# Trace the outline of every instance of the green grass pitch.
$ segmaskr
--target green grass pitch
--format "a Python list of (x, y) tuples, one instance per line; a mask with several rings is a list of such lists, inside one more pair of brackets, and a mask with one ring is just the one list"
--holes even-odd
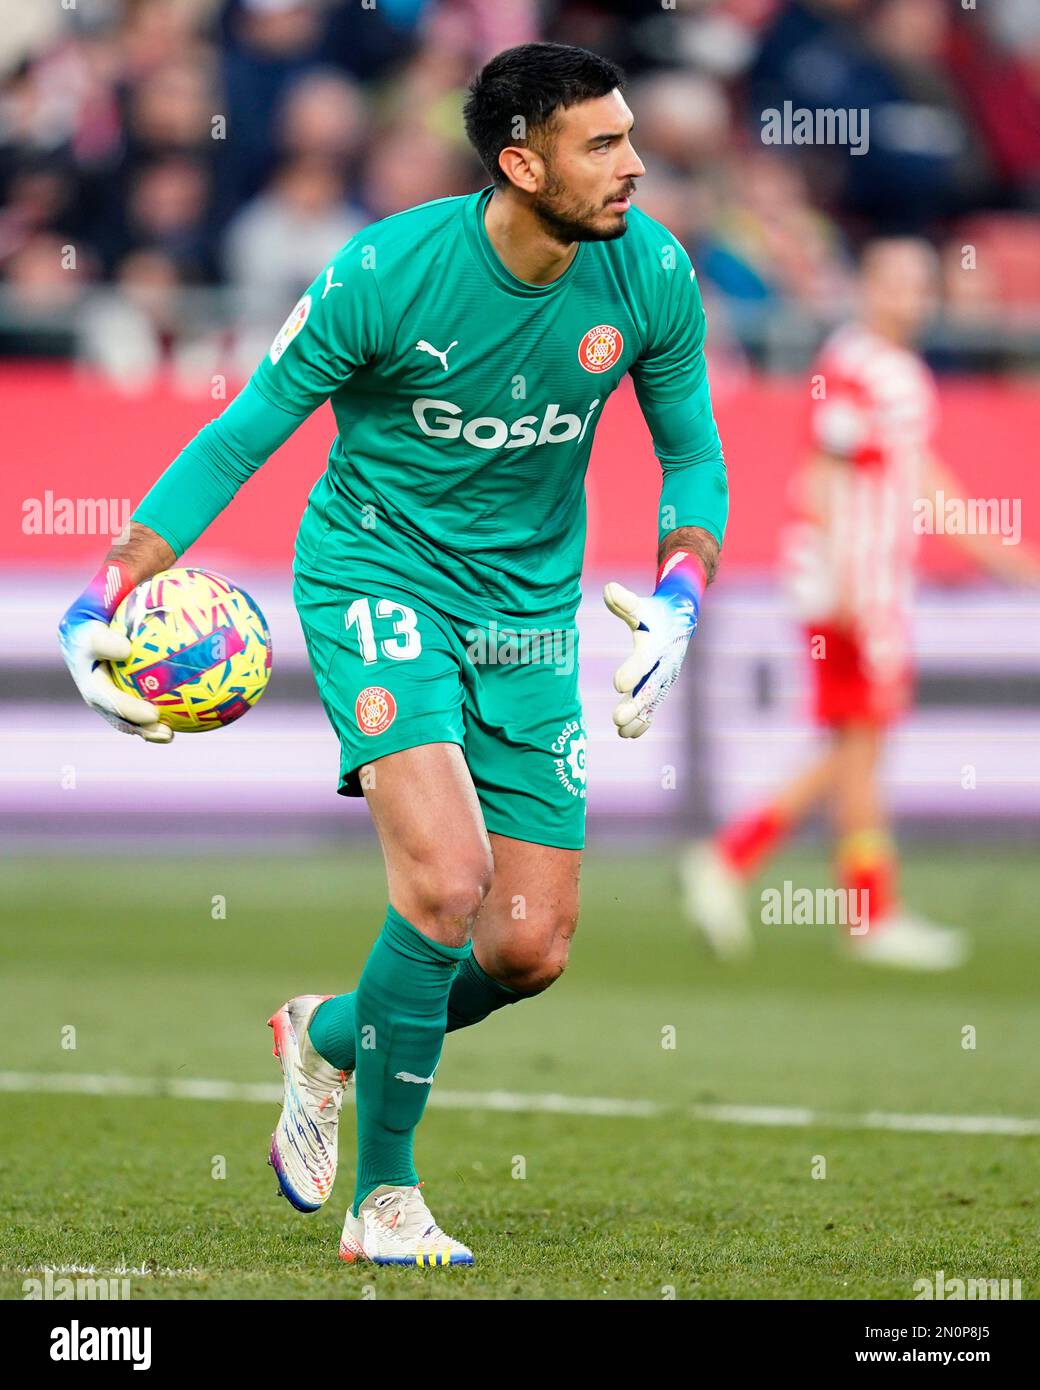
[[(447, 1041), (436, 1088), (450, 1093), (505, 1091), (655, 1102), (654, 1113), (631, 1117), (429, 1107), (416, 1150), (429, 1201), (440, 1223), (475, 1248), (474, 1270), (380, 1270), (342, 1265), (335, 1256), (340, 1222), (352, 1186), (353, 1110), (346, 1107), (339, 1185), (326, 1210), (302, 1217), (279, 1198), (264, 1156), (277, 1107), (266, 1102), (24, 1092), (12, 1072), (275, 1083), (266, 1017), (291, 993), (351, 988), (384, 910), (382, 864), (367, 850), (303, 858), (188, 855), (174, 859), (9, 859), (0, 870), (5, 1017), (4, 1168), (0, 1296), (20, 1299), (27, 1270), (47, 1267), (144, 1268), (130, 1277), (133, 1298), (913, 1298), (917, 1278), (1020, 1278), (1026, 1299), (1040, 1291), (1038, 1138), (853, 1129), (839, 1118), (869, 1112), (1038, 1117), (1038, 867), (1026, 852), (962, 849), (910, 854), (904, 873), (909, 900), (934, 918), (970, 928), (977, 948), (972, 966), (950, 977), (920, 978), (859, 969), (842, 959), (826, 927), (760, 927), (758, 956), (745, 968), (725, 968), (704, 956), (682, 922), (667, 857), (590, 853), (585, 866), (582, 917), (569, 971), (545, 997), (514, 1007)], [(698, 1118), (692, 1107), (718, 1105), (805, 1107), (829, 1117), (805, 1125), (743, 1126)], [(799, 851), (772, 868), (768, 882), (825, 883), (824, 861)], [(975, 1049), (961, 1046), (964, 1027), (975, 1028)]]

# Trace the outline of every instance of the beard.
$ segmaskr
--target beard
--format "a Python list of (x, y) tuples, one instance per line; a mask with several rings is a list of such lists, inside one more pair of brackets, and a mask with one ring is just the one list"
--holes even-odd
[(550, 236), (563, 245), (585, 241), (606, 241), (620, 238), (627, 230), (627, 222), (624, 214), (613, 214), (616, 220), (612, 225), (599, 225), (597, 220), (606, 212), (605, 206), (581, 201), (569, 194), (564, 184), (549, 170), (544, 190), (533, 198), (531, 206), (536, 216)]

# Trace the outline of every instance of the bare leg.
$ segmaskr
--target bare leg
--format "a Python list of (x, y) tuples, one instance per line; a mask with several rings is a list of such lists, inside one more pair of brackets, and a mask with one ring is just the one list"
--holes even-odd
[(897, 856), (889, 831), (879, 785), (879, 772), (884, 740), (883, 731), (869, 724), (849, 724), (840, 729), (837, 736), (838, 770), (831, 810), (836, 839), (837, 875), (843, 887), (856, 895), (853, 901), (866, 909), (870, 925), (878, 926), (890, 916), (896, 907), (897, 885)]
[(788, 826), (793, 828), (801, 822), (818, 802), (830, 792), (835, 783), (841, 759), (840, 752), (835, 742), (831, 742), (810, 764), (786, 783), (774, 797), (772, 804), (783, 817)]
[(365, 792), (384, 856), (391, 905), (418, 930), (441, 944), (458, 947), (465, 943), (481, 905), (490, 889), (494, 868), (491, 849), (478, 800), (461, 748), (454, 744), (428, 744), (389, 755), (372, 764), (375, 784)]
[(805, 818), (813, 807), (833, 790), (842, 762), (841, 742), (836, 740), (817, 753), (811, 762), (777, 791), (766, 804), (739, 816), (722, 828), (712, 841), (712, 850), (725, 871), (746, 882), (758, 872), (780, 844)]
[(887, 826), (880, 794), (878, 775), (883, 747), (883, 732), (872, 725), (850, 724), (841, 727), (837, 732), (833, 751), (835, 774), (832, 814), (835, 831), (839, 838), (862, 832), (886, 832)]
[(482, 906), (473, 929), (474, 955), (484, 971), (494, 979), (525, 995), (545, 990), (565, 969), (569, 945), (577, 925), (581, 852), (549, 847), (491, 834), (495, 868), (493, 885)]

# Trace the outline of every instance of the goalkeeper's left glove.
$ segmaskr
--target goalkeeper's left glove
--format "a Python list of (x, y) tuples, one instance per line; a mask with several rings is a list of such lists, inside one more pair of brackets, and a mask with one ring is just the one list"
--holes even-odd
[(603, 598), (609, 610), (626, 623), (633, 633), (633, 651), (613, 676), (615, 688), (624, 697), (612, 714), (621, 738), (637, 738), (647, 730), (658, 707), (678, 676), (690, 637), (695, 630), (706, 579), (705, 567), (696, 555), (679, 549), (668, 556), (660, 568), (654, 593), (641, 598), (617, 582), (607, 583)]

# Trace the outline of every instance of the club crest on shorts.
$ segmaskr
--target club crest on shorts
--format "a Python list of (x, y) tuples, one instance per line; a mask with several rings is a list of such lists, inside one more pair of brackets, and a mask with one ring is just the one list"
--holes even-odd
[(624, 341), (621, 332), (609, 324), (602, 324), (588, 330), (580, 341), (578, 352), (579, 362), (588, 372), (597, 373), (608, 369), (617, 362), (623, 349)]
[(379, 686), (370, 686), (363, 689), (358, 695), (355, 708), (356, 720), (359, 728), (365, 735), (377, 735), (386, 730), (396, 717), (397, 707), (395, 699), (386, 688)]

